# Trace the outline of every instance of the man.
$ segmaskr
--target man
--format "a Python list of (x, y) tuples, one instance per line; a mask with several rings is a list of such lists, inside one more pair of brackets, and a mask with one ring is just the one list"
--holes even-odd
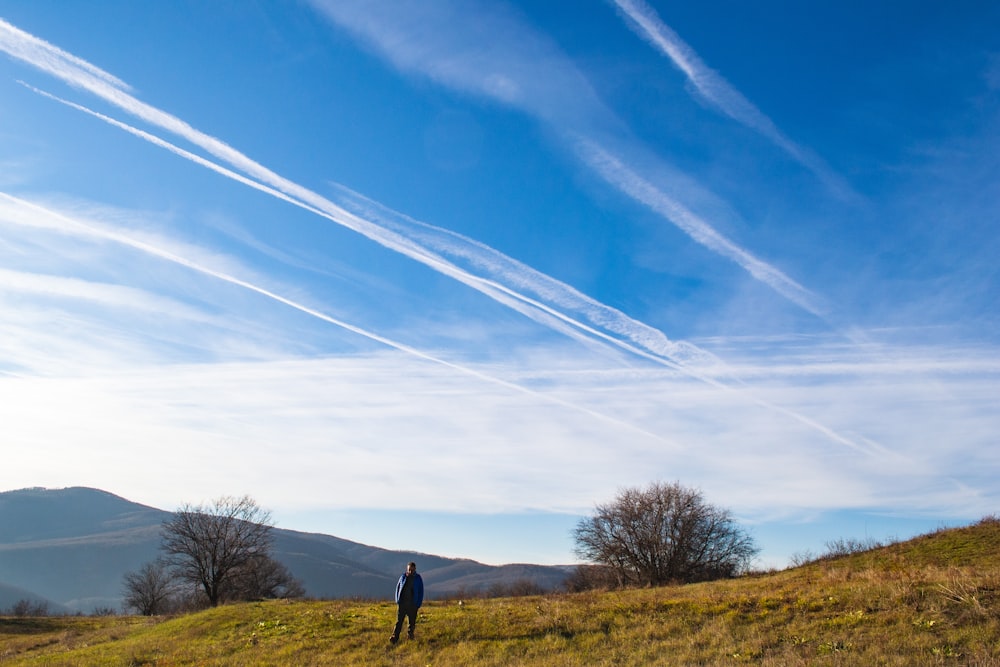
[(397, 621), (389, 642), (394, 644), (398, 641), (404, 618), (408, 619), (408, 638), (413, 640), (418, 608), (422, 605), (424, 590), (422, 578), (416, 571), (416, 566), (414, 562), (410, 562), (398, 581), (395, 590), (395, 599), (398, 607), (397, 612)]

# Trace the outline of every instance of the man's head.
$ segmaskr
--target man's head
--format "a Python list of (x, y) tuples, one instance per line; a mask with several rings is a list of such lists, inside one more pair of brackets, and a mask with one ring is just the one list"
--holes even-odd
[(416, 564), (413, 562), (409, 562), (406, 569), (406, 573), (409, 575), (416, 573)]

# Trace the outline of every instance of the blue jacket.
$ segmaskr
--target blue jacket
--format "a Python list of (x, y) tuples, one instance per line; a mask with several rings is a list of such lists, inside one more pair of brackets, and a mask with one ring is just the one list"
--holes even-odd
[[(416, 608), (419, 608), (422, 604), (424, 593), (424, 588), (422, 579), (419, 573), (414, 573), (413, 586), (413, 601)], [(402, 591), (408, 575), (404, 572), (398, 580), (395, 591), (395, 600), (398, 605)]]

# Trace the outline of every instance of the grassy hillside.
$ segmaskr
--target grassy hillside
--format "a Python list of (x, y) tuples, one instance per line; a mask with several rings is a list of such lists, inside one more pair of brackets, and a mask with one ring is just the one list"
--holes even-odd
[(391, 603), (335, 601), (258, 603), (228, 606), (177, 618), (53, 618), (0, 620), (0, 663), (7, 665), (398, 665), (704, 665), (748, 663), (766, 665), (1000, 665), (1000, 521), (986, 520), (971, 527), (943, 531), (884, 548), (765, 575), (694, 585), (630, 591), (427, 603), (421, 612), (416, 639), (391, 646), (386, 642), (395, 616)]

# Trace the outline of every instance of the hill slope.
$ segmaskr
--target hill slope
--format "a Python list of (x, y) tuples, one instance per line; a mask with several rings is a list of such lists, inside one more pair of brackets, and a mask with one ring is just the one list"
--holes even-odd
[(26, 605), (29, 612), (34, 613), (41, 609), (48, 614), (66, 614), (74, 612), (67, 607), (41, 597), (30, 591), (13, 586), (0, 583), (0, 613), (13, 610), (19, 605)]
[(395, 617), (393, 604), (364, 602), (274, 602), (231, 605), (177, 618), (0, 619), (0, 645), (7, 646), (6, 665), (58, 664), (290, 665), (539, 665), (705, 665), (749, 663), (774, 666), (799, 665), (1000, 665), (1000, 521), (985, 521), (967, 528), (944, 531), (882, 549), (814, 563), (772, 574), (684, 586), (612, 592), (455, 602), (431, 601), (421, 609), (416, 639), (392, 647), (385, 641)]
[[(0, 583), (88, 614), (95, 608), (120, 608), (122, 576), (159, 556), (160, 529), (169, 512), (134, 503), (104, 491), (79, 487), (59, 490), (31, 489), (0, 493)], [(568, 573), (565, 568), (531, 565), (490, 566), (468, 560), (382, 549), (330, 536), (275, 528), (274, 533), (274, 554), (303, 584), (309, 596), (327, 598), (350, 597), (384, 598), (391, 594), (397, 577), (409, 560), (416, 560), (425, 578), (429, 597), (447, 595), (460, 590), (484, 589), (525, 579), (548, 589), (558, 587)]]

